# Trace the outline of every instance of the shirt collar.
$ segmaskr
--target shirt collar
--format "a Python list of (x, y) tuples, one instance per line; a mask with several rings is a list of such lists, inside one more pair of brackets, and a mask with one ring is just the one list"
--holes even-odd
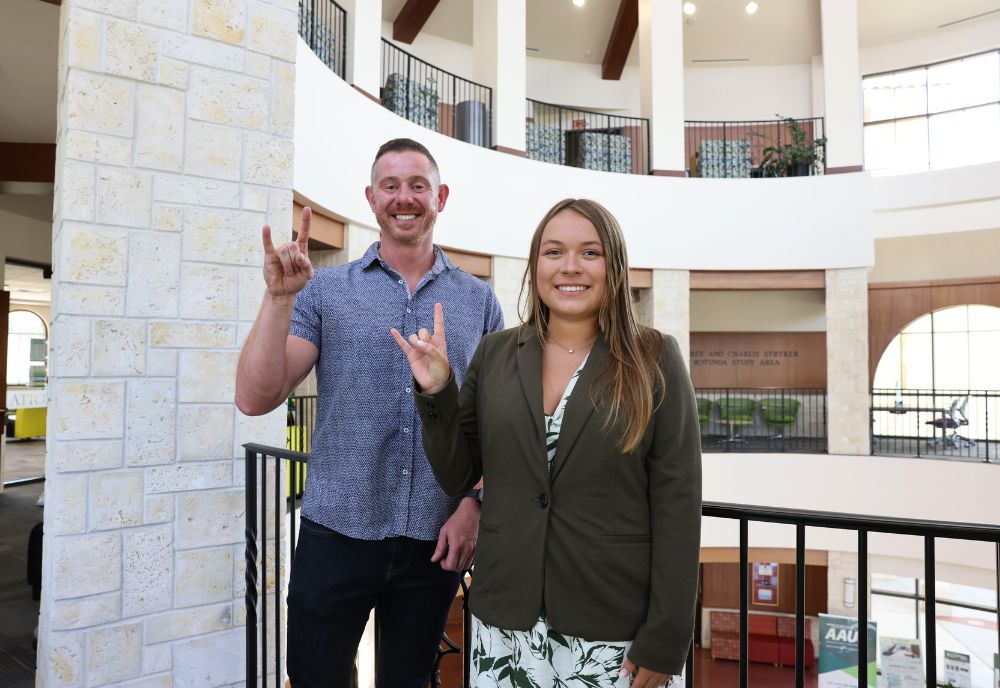
[[(377, 264), (385, 270), (393, 273), (397, 272), (382, 260), (379, 254), (380, 241), (375, 241), (367, 250), (361, 259), (361, 268), (368, 269)], [(446, 270), (454, 269), (454, 267), (443, 250), (438, 246), (434, 244), (433, 249), (435, 258), (429, 273), (435, 276)]]

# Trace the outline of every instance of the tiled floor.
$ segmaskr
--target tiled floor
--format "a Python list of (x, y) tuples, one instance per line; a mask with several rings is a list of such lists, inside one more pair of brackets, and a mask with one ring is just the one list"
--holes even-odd
[(44, 476), (45, 439), (19, 440), (15, 441), (8, 439), (5, 448), (5, 453), (3, 477), (4, 482)]

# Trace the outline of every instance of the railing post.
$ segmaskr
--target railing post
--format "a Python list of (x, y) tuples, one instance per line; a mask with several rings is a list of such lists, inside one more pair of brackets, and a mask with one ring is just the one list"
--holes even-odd
[(275, 457), (274, 461), (275, 469), (274, 502), (274, 537), (275, 541), (274, 554), (275, 582), (275, 665), (276, 669), (275, 676), (275, 688), (281, 688), (282, 684), (281, 623), (281, 554), (282, 550), (280, 534), (281, 528), (282, 511), (284, 503), (281, 497), (282, 488), (281, 473), (281, 460)]
[(936, 645), (936, 590), (935, 567), (935, 538), (929, 535), (925, 538), (925, 570), (924, 574), (925, 584), (925, 632), (926, 668), (926, 682), (927, 688), (936, 688), (937, 684)]
[(246, 591), (245, 595), (246, 613), (246, 680), (248, 685), (256, 685), (256, 674), (257, 658), (256, 654), (257, 628), (258, 577), (257, 572), (258, 553), (257, 546), (256, 507), (256, 453), (248, 449), (245, 452), (246, 493), (245, 500), (246, 515), (245, 538), (245, 557), (246, 567), (245, 571)]
[(740, 640), (739, 681), (739, 688), (748, 688), (748, 609), (749, 605), (748, 574), (748, 522), (747, 518), (740, 518)]
[(858, 610), (858, 626), (859, 630), (858, 639), (858, 688), (867, 688), (868, 641), (867, 637), (868, 617), (867, 530), (859, 528), (858, 533), (858, 568), (856, 585)]
[(804, 646), (805, 584), (805, 526), (797, 523), (796, 528), (796, 606), (795, 625), (796, 629), (795, 646), (795, 680), (796, 688), (804, 688)]

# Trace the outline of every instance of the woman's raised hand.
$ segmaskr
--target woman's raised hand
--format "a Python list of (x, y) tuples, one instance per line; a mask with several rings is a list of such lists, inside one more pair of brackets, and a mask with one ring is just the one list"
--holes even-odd
[(311, 221), (311, 208), (305, 207), (302, 213), (301, 226), (296, 239), (277, 248), (272, 244), (270, 225), (263, 225), (262, 236), (264, 251), (264, 262), (263, 271), (268, 294), (273, 297), (282, 297), (293, 296), (304, 288), (313, 275), (313, 268), (308, 256), (308, 244)]
[(434, 309), (434, 331), (430, 332), (425, 328), (421, 328), (417, 334), (411, 334), (407, 341), (396, 328), (391, 328), (392, 335), (408, 360), (415, 380), (424, 394), (435, 394), (444, 388), (450, 380), (451, 372), (447, 355), (443, 309), (442, 304), (436, 303)]

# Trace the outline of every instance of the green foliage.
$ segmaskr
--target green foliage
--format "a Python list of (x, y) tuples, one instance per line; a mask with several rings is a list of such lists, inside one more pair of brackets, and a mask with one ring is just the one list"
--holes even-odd
[(790, 117), (784, 117), (780, 114), (776, 114), (792, 137), (792, 141), (778, 146), (769, 146), (763, 149), (760, 167), (764, 177), (800, 176), (802, 169), (818, 171), (818, 164), (824, 157), (827, 137), (820, 137), (807, 142), (807, 134), (800, 122)]

